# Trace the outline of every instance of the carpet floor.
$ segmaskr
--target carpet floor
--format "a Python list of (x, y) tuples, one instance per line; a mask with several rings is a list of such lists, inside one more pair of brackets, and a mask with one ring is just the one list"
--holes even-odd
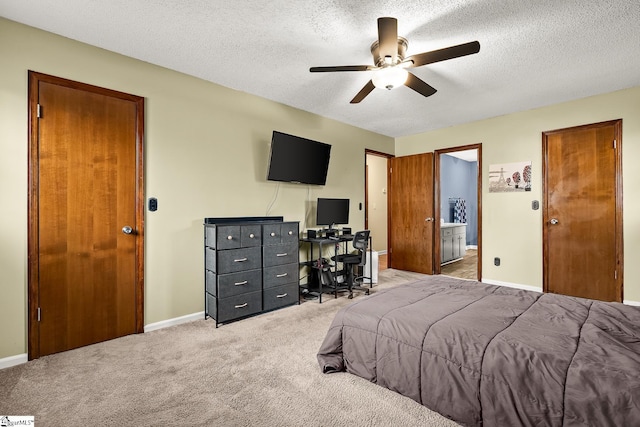
[[(322, 375), (316, 359), (316, 353), (335, 314), (340, 307), (364, 297), (357, 293), (353, 300), (328, 298), (321, 303), (310, 301), (215, 328), (213, 319), (200, 320), (147, 333), (129, 336), (45, 357), (0, 371), (0, 415), (34, 415), (36, 426), (110, 426), (125, 425), (148, 426), (345, 426), (453, 426), (457, 424), (405, 397), (350, 374), (342, 373)], [(381, 272), (375, 290), (412, 281), (422, 275), (388, 269)]]

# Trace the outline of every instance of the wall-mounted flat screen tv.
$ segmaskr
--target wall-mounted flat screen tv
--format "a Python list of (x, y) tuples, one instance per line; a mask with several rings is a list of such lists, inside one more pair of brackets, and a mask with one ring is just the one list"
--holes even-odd
[(269, 159), (267, 179), (273, 181), (278, 181), (316, 185), (325, 185), (330, 157), (331, 145), (316, 141), (275, 131), (273, 131)]

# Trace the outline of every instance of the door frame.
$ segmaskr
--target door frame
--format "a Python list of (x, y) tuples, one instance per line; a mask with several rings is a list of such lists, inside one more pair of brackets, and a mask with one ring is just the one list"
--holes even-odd
[(39, 301), (39, 242), (38, 238), (39, 210), (39, 138), (38, 113), (39, 91), (39, 83), (44, 82), (74, 89), (86, 91), (130, 101), (136, 104), (136, 198), (135, 219), (136, 241), (135, 254), (136, 258), (135, 301), (135, 327), (136, 333), (144, 333), (144, 98), (121, 92), (28, 70), (28, 223), (28, 341), (28, 361), (40, 357), (40, 351), (39, 347), (40, 339), (38, 315)]
[(614, 126), (615, 153), (615, 200), (615, 229), (616, 241), (615, 245), (616, 255), (616, 271), (617, 275), (616, 282), (616, 292), (620, 302), (624, 302), (624, 255), (623, 212), (622, 137), (622, 118), (613, 120), (577, 126), (542, 132), (542, 167), (543, 227), (543, 292), (548, 292), (549, 284), (549, 259), (548, 236), (548, 226), (550, 219), (547, 212), (549, 207), (546, 193), (549, 185), (547, 172), (549, 167), (548, 162), (548, 137), (551, 135), (570, 131), (587, 130), (610, 126)]
[[(364, 170), (365, 178), (365, 197), (364, 220), (365, 229), (368, 229), (368, 195), (369, 191), (368, 182), (368, 167), (366, 159), (367, 155), (371, 155), (386, 158), (387, 162), (386, 168), (387, 178), (387, 197), (389, 192), (390, 170), (389, 164), (390, 160), (395, 157), (395, 155), (368, 149), (365, 149), (365, 166)], [(391, 214), (390, 205), (387, 203), (387, 246), (386, 251), (388, 261), (390, 258), (389, 247), (389, 243), (391, 240), (391, 229), (390, 225), (391, 221)]]
[(478, 222), (477, 227), (478, 242), (477, 259), (477, 280), (481, 282), (482, 276), (482, 143), (472, 144), (435, 150), (434, 155), (434, 211), (435, 219), (433, 256), (434, 254), (434, 274), (441, 274), (441, 265), (439, 260), (441, 259), (441, 239), (435, 236), (440, 236), (441, 230), (440, 226), (441, 222), (440, 177), (440, 155), (454, 152), (476, 149), (477, 151), (477, 205), (477, 218)]

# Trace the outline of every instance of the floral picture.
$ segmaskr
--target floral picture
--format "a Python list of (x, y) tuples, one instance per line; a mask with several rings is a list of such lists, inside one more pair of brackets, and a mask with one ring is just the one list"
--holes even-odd
[(490, 165), (489, 172), (489, 192), (518, 192), (531, 191), (531, 161), (526, 162), (522, 162), (503, 164)]

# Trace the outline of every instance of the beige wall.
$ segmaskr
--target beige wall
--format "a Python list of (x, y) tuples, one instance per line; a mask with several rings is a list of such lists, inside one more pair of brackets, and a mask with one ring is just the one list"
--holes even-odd
[(374, 155), (367, 155), (366, 160), (368, 168), (368, 227), (371, 231), (373, 251), (387, 251), (388, 206), (387, 200), (387, 159), (383, 157)]
[[(640, 250), (640, 168), (636, 165), (640, 155), (640, 86), (630, 89), (518, 113), (396, 139), (396, 156), (428, 152), (441, 148), (482, 143), (482, 174), (483, 178), (482, 227), (483, 279), (525, 285), (542, 288), (542, 210), (531, 210), (531, 200), (538, 200), (542, 203), (542, 132), (545, 131), (623, 118), (623, 184), (624, 260), (624, 300), (640, 302), (640, 265), (636, 260), (636, 255)], [(532, 160), (532, 191), (528, 193), (488, 193), (489, 165)], [(501, 257), (501, 267), (493, 266), (493, 257)]]
[[(364, 149), (394, 153), (394, 140), (279, 104), (31, 28), (0, 18), (0, 165), (0, 314), (0, 358), (27, 353), (27, 69), (139, 95), (146, 98), (146, 196), (159, 199), (159, 211), (146, 214), (145, 324), (203, 311), (202, 217), (209, 216), (241, 216), (266, 215), (278, 184), (265, 181), (269, 138), (274, 129), (333, 144), (327, 186), (310, 187), (282, 183), (270, 214), (301, 221), (302, 229), (308, 204), (318, 196), (351, 198), (353, 207), (364, 201), (363, 168), (353, 167), (353, 159), (364, 159)], [(633, 261), (640, 247), (640, 169), (634, 163), (640, 156), (640, 87), (398, 139), (395, 143), (396, 155), (414, 154), (447, 147), (477, 143), (483, 143), (483, 273), (484, 279), (542, 287), (542, 212), (530, 210), (531, 200), (541, 200), (541, 131), (623, 118), (625, 300), (640, 301), (640, 264)], [(533, 192), (520, 194), (488, 193), (488, 169), (490, 164), (532, 160)], [(351, 209), (351, 227), (364, 227), (363, 211)], [(494, 267), (491, 259), (500, 255), (503, 265)]]
[[(5, 20), (0, 18), (0, 236), (0, 251), (0, 358), (27, 353), (27, 71), (32, 70), (142, 96), (146, 99), (145, 170), (146, 197), (158, 197), (159, 211), (146, 213), (145, 324), (203, 311), (203, 274), (202, 219), (208, 216), (264, 216), (274, 197), (277, 183), (265, 181), (269, 140), (273, 129), (333, 144), (327, 185), (323, 187), (281, 184), (270, 214), (301, 221), (302, 229), (308, 201), (320, 196), (350, 198), (354, 207), (364, 202), (364, 148), (393, 153), (393, 139), (191, 77)], [(352, 208), (351, 224), (355, 229), (364, 227), (364, 212)], [(362, 159), (362, 168), (354, 167), (354, 159)]]

